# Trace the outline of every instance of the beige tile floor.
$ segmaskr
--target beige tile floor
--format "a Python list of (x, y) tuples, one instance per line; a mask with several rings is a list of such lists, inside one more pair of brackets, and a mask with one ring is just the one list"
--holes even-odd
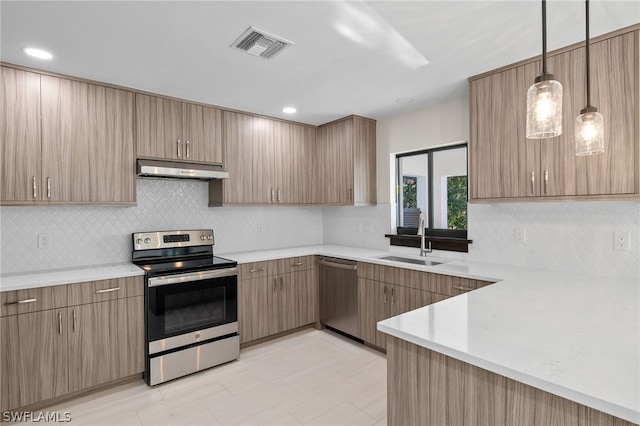
[(72, 426), (87, 425), (386, 425), (386, 359), (385, 355), (329, 331), (305, 330), (242, 350), (240, 360), (151, 388), (141, 381), (116, 387), (48, 408), (42, 411), (70, 412)]

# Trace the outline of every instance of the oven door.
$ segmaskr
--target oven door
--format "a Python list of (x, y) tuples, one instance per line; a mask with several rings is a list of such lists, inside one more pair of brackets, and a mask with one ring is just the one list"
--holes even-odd
[(147, 342), (151, 342), (190, 333), (219, 329), (215, 334), (219, 336), (224, 333), (237, 331), (237, 267), (202, 271), (179, 274), (148, 277), (146, 291)]

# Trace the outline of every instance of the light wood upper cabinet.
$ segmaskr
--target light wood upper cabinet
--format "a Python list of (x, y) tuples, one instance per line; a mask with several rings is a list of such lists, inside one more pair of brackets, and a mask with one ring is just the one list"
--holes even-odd
[(42, 113), (42, 187), (43, 200), (54, 202), (107, 203), (135, 203), (133, 140), (133, 93), (125, 91), (43, 75), (41, 79)]
[(585, 47), (578, 45), (550, 54), (548, 68), (563, 85), (563, 133), (559, 137), (540, 140), (527, 140), (524, 134), (526, 122), (526, 91), (540, 71), (540, 61), (531, 61), (475, 78), (470, 78), (470, 194), (472, 200), (521, 200), (578, 199), (585, 196), (606, 196), (610, 198), (640, 194), (640, 105), (638, 86), (640, 78), (639, 47), (639, 31), (635, 30), (601, 37), (591, 43), (591, 101), (603, 115), (605, 126), (605, 152), (599, 156), (575, 157), (574, 121), (586, 104)]
[(316, 150), (317, 160), (315, 164), (316, 199), (318, 203), (327, 204), (362, 205), (376, 204), (376, 121), (361, 117), (353, 116), (323, 125), (318, 128)]
[(0, 92), (0, 143), (2, 167), (2, 178), (0, 182), (0, 201), (6, 201), (32, 202), (40, 199), (41, 147), (40, 110), (40, 74), (2, 67), (1, 71)]
[(2, 67), (2, 102), (4, 106), (0, 126), (2, 134), (3, 171), (0, 200), (4, 204), (47, 203), (72, 203), (135, 204), (135, 170), (133, 148), (133, 94), (130, 92), (6, 67)]
[(313, 127), (239, 113), (224, 111), (223, 116), (224, 127), (225, 165), (230, 177), (224, 183), (224, 203), (231, 204), (303, 204), (313, 202), (312, 167), (315, 139), (315, 131)]
[(136, 133), (137, 157), (173, 160), (179, 160), (208, 163), (222, 164), (222, 113), (220, 109), (170, 99), (140, 94), (136, 94)]

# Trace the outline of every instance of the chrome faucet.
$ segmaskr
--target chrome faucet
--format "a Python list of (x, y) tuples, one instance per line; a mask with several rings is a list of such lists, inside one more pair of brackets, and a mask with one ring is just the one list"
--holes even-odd
[(420, 257), (426, 257), (427, 253), (432, 253), (431, 241), (428, 241), (428, 250), (425, 246), (426, 241), (426, 235), (424, 222), (424, 218), (422, 212), (420, 212), (418, 228), (417, 235), (421, 237), (420, 240), (421, 241), (420, 248)]

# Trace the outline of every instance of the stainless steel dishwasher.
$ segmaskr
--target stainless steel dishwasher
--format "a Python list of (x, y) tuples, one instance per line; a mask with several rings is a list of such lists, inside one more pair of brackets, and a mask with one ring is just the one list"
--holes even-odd
[(321, 323), (331, 329), (355, 338), (359, 340), (358, 325), (358, 293), (357, 262), (335, 258), (325, 257), (320, 260), (320, 317)]

